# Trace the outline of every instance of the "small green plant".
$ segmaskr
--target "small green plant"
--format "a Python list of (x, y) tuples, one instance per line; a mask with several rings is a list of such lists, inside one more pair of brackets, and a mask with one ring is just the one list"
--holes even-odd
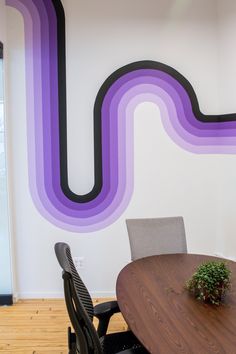
[(191, 278), (191, 279), (186, 282), (186, 288), (199, 300), (212, 303), (212, 304), (219, 305), (226, 292), (230, 287), (230, 280), (231, 272), (225, 262), (213, 261), (201, 264)]

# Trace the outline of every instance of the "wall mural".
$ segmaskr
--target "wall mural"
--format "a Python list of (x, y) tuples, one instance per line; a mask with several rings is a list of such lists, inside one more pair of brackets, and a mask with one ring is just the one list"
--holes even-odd
[(136, 106), (142, 102), (153, 102), (159, 106), (163, 126), (169, 136), (180, 146), (189, 151), (196, 153), (236, 153), (236, 114), (218, 115), (205, 115), (200, 112), (198, 101), (191, 84), (179, 73), (169, 66), (153, 61), (142, 61), (129, 64), (117, 70), (103, 83), (96, 97), (94, 108), (94, 155), (95, 185), (87, 195), (77, 195), (70, 190), (68, 183), (67, 156), (66, 76), (65, 59), (65, 24), (64, 11), (60, 0), (6, 0), (7, 5), (14, 7), (24, 16), (25, 38), (26, 70), (29, 178), (32, 197), (40, 213), (51, 222), (62, 228), (77, 232), (88, 232), (103, 228), (115, 221), (126, 208), (131, 198), (133, 187), (133, 117)]

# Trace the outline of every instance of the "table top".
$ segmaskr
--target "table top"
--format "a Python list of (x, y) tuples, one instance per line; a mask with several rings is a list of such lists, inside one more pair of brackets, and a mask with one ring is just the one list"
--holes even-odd
[(199, 354), (222, 353), (236, 354), (236, 262), (226, 260), (228, 265), (232, 272), (232, 285), (223, 302), (220, 306), (203, 303), (195, 299), (184, 287), (186, 281), (192, 276), (198, 265), (205, 261), (222, 260), (221, 258), (200, 255), (184, 254), (175, 254), (146, 257), (128, 264), (120, 273), (117, 280), (117, 298), (122, 313), (130, 328), (150, 353), (166, 354), (173, 353)]

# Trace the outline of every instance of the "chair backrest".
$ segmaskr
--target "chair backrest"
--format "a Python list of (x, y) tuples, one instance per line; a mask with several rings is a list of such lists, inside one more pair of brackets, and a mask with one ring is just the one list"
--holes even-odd
[(163, 218), (135, 219), (130, 219), (126, 220), (131, 251), (131, 259), (134, 260), (144, 257), (148, 256), (161, 254), (180, 253), (187, 253), (187, 248), (185, 231), (183, 217), (165, 217)]
[(77, 271), (74, 264), (68, 244), (60, 242), (55, 244), (55, 252), (59, 263), (63, 270), (62, 276), (64, 281), (64, 291), (67, 310), (76, 335), (77, 346), (81, 354), (90, 354), (96, 353), (101, 354), (102, 350), (100, 342), (95, 328), (92, 322), (94, 312), (92, 300), (88, 291)]

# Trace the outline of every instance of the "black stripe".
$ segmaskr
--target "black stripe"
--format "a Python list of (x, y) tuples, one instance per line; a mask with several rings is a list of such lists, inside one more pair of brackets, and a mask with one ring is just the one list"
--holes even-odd
[(102, 150), (101, 111), (101, 107), (105, 96), (112, 84), (124, 75), (135, 70), (148, 69), (160, 70), (170, 75), (174, 78), (184, 87), (188, 94), (192, 105), (193, 112), (197, 120), (208, 123), (219, 123), (236, 120), (236, 114), (210, 115), (203, 114), (200, 110), (197, 97), (190, 82), (177, 71), (171, 67), (158, 62), (147, 60), (131, 63), (122, 67), (111, 74), (102, 85), (96, 97), (94, 108), (94, 186), (89, 193), (82, 195), (78, 195), (70, 190), (68, 182), (67, 138), (67, 121), (66, 98), (66, 66), (65, 43), (65, 18), (63, 6), (60, 0), (52, 0), (57, 16), (58, 53), (58, 77), (59, 89), (58, 93), (59, 97), (59, 115), (60, 159), (60, 181), (63, 192), (70, 200), (79, 203), (83, 203), (88, 202), (96, 198), (100, 192), (103, 184), (102, 167)]
[(78, 203), (83, 203), (88, 202), (96, 198), (96, 196), (100, 193), (102, 186), (102, 165), (101, 130), (101, 122), (96, 119), (94, 121), (94, 177), (95, 183), (93, 189), (88, 193), (84, 195), (77, 195), (70, 190), (68, 183), (68, 170), (67, 147), (67, 121), (66, 98), (66, 66), (65, 43), (65, 18), (63, 6), (60, 1), (52, 0), (54, 6), (56, 11), (57, 19), (58, 52), (58, 77), (59, 89), (58, 93), (59, 97), (59, 116), (60, 158), (60, 175), (61, 187), (64, 194), (71, 200)]

